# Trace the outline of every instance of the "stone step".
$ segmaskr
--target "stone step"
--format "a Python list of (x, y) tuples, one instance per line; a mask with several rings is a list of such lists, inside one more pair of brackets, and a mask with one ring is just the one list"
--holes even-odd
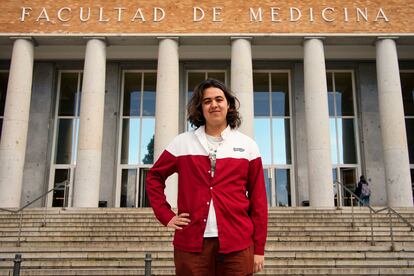
[[(57, 209), (48, 209), (45, 211), (42, 209), (33, 209), (29, 208), (22, 211), (24, 216), (31, 216), (42, 217), (45, 215), (55, 217), (61, 216), (84, 217), (147, 217), (152, 218), (154, 214), (152, 211), (148, 212), (141, 208), (138, 208), (126, 210), (122, 208), (106, 209), (101, 208), (92, 211), (87, 209), (83, 210), (83, 208), (77, 210), (65, 209), (67, 210)], [(353, 213), (351, 209), (343, 210), (319, 210), (311, 208), (307, 210), (298, 211), (295, 207), (277, 210), (272, 207), (268, 209), (269, 217), (290, 217), (293, 215), (296, 217), (340, 217), (338, 216), (347, 217), (351, 217), (352, 215), (368, 217), (372, 214), (373, 216), (384, 217), (389, 216), (388, 211), (382, 211), (375, 213), (370, 213), (367, 208), (355, 208)], [(20, 212), (14, 213), (0, 210), (0, 218), (7, 217), (15, 217), (20, 215)], [(412, 210), (408, 209), (401, 210), (395, 209), (404, 216), (413, 217)], [(178, 212), (175, 208), (173, 211)]]
[[(408, 268), (402, 267), (404, 268), (267, 268), (256, 275), (345, 275), (414, 275), (414, 268)], [(21, 271), (20, 276), (53, 276), (60, 275), (64, 276), (69, 275), (89, 276), (102, 275), (108, 276), (113, 275), (113, 276), (130, 275), (144, 275), (144, 269), (128, 269), (124, 268), (110, 269), (103, 269), (98, 268), (94, 269), (44, 269), (40, 270), (36, 269), (26, 269)], [(152, 275), (156, 276), (166, 276), (175, 275), (174, 269), (152, 269)], [(0, 275), (12, 275), (12, 270), (0, 270)]]
[[(148, 240), (144, 239), (138, 242), (133, 242), (129, 240), (121, 241), (114, 241), (102, 239), (96, 240), (78, 241), (63, 241), (59, 242), (55, 241), (46, 241), (42, 240), (38, 241), (21, 241), (21, 247), (40, 247), (44, 248), (51, 247), (86, 247), (84, 246), (92, 247), (100, 247), (104, 248), (113, 247), (127, 247), (136, 244), (137, 247), (158, 246), (161, 244), (167, 246), (171, 246), (172, 242), (172, 239), (164, 240), (166, 239), (152, 240)], [(347, 247), (353, 247), (359, 245), (370, 246), (372, 242), (370, 238), (366, 238), (364, 241), (333, 240), (321, 241), (315, 238), (310, 244), (310, 240), (279, 240), (269, 241), (265, 244), (267, 248), (282, 247), (298, 247), (305, 246), (313, 248), (316, 247), (328, 247), (332, 246)], [(9, 241), (0, 241), (0, 249), (6, 247), (15, 247), (18, 239), (12, 239)], [(414, 241), (395, 241), (395, 245), (400, 248), (413, 247), (414, 245)], [(383, 245), (390, 248), (392, 242), (388, 239), (374, 239), (374, 245)]]
[[(161, 251), (166, 252), (172, 252), (173, 248), (171, 242), (167, 241), (168, 242), (160, 242), (152, 243), (144, 242), (136, 246), (130, 244), (124, 247), (123, 246), (111, 247), (110, 246), (104, 247), (43, 247), (18, 247), (14, 246), (1, 248), (1, 252), (14, 254), (15, 252), (26, 253), (49, 252), (53, 253), (72, 252), (132, 252), (136, 253), (149, 252), (157, 252)], [(296, 243), (286, 247), (286, 243), (272, 242), (266, 244), (266, 252), (346, 252), (386, 252), (390, 252), (390, 242), (377, 242), (374, 246), (369, 243), (363, 244), (335, 243), (328, 245), (323, 245), (313, 244), (311, 246), (307, 243), (300, 245)], [(414, 243), (410, 245), (405, 244), (404, 246), (400, 243), (397, 242), (396, 252), (414, 252)]]
[[(89, 218), (85, 217), (79, 218), (64, 217), (56, 218), (47, 217), (45, 221), (43, 218), (30, 218), (24, 216), (21, 223), (28, 223), (26, 224), (42, 222), (46, 221), (47, 224), (52, 223), (100, 223), (104, 224), (114, 222), (129, 224), (128, 223), (148, 224), (160, 225), (159, 221), (149, 218), (108, 218), (108, 217), (99, 219), (95, 218)], [(355, 219), (342, 217), (336, 218), (310, 218), (312, 217), (298, 218), (293, 217), (285, 218), (276, 217), (274, 218), (269, 218), (269, 223), (285, 225), (283, 224), (301, 224), (305, 223), (318, 224), (320, 223), (325, 224), (333, 223), (346, 224), (355, 223), (370, 224), (371, 220), (369, 217), (365, 218), (360, 217)], [(0, 218), (0, 220), (6, 224), (13, 224), (20, 223), (20, 218)], [(389, 223), (389, 218), (376, 218), (371, 219), (373, 223)], [(398, 224), (404, 224), (404, 222), (398, 219), (393, 218), (392, 222)], [(409, 222), (414, 223), (414, 218), (406, 218)]]
[[(113, 207), (105, 208), (100, 208), (90, 207), (86, 208), (66, 207), (64, 209), (61, 207), (48, 207), (47, 210), (49, 212), (55, 212), (60, 213), (64, 212), (81, 213), (105, 213), (109, 212), (114, 213), (152, 213), (152, 209), (148, 207), (140, 208), (117, 208)], [(305, 207), (300, 206), (296, 207), (270, 207), (269, 212), (277, 213), (279, 212), (286, 213), (319, 212), (323, 212), (327, 213), (334, 212), (351, 212), (351, 206), (331, 207), (323, 208), (325, 207)], [(412, 213), (412, 207), (395, 207), (394, 209), (401, 213), (406, 212)], [(43, 207), (33, 207), (25, 210), (32, 212), (38, 212), (43, 213), (44, 209)], [(354, 206), (354, 211), (358, 211), (365, 212), (369, 213), (369, 209), (366, 207)], [(377, 206), (371, 206), (375, 209), (380, 209), (384, 207)], [(16, 211), (16, 208), (11, 208)]]
[[(35, 222), (31, 223), (26, 223), (22, 224), (22, 229), (41, 231), (48, 231), (49, 228), (53, 231), (72, 229), (80, 229), (93, 231), (97, 231), (110, 229), (114, 229), (114, 231), (130, 230), (131, 231), (139, 231), (147, 229), (152, 229), (148, 231), (166, 231), (170, 230), (160, 224), (128, 223), (121, 223), (117, 222), (109, 223), (90, 223), (86, 222), (70, 223), (49, 223), (45, 226), (40, 222)], [(271, 231), (275, 231), (279, 230), (286, 231), (338, 231), (345, 230), (349, 231), (362, 230), (371, 230), (371, 224), (367, 223), (355, 223), (353, 228), (351, 223), (338, 224), (336, 223), (301, 223), (303, 224), (295, 223), (296, 224), (269, 223), (267, 228)], [(19, 230), (19, 223), (13, 224), (2, 224), (0, 227), (0, 232), (5, 231)], [(374, 223), (372, 227), (379, 230), (389, 231), (390, 227), (389, 223)], [(406, 231), (410, 231), (410, 227), (402, 223), (396, 224), (393, 223), (393, 230)]]
[[(155, 226), (161, 226), (162, 224), (158, 221), (146, 219), (91, 219), (85, 218), (75, 219), (69, 218), (61, 219), (55, 219), (50, 218), (46, 219), (46, 225), (53, 224), (59, 225), (73, 224), (78, 224), (107, 225), (111, 223), (118, 223), (127, 225), (132, 224)], [(304, 224), (315, 225), (329, 225), (335, 224), (347, 226), (352, 223), (355, 224), (371, 225), (371, 219), (355, 219), (353, 222), (352, 219), (323, 219), (325, 218), (317, 219), (308, 218), (306, 219), (294, 219), (296, 218), (284, 219), (275, 218), (273, 219), (269, 219), (269, 224), (275, 226), (284, 225), (299, 226)], [(22, 225), (27, 225), (40, 223), (44, 224), (44, 220), (40, 218), (23, 218)], [(19, 219), (0, 219), (3, 222), (1, 226), (8, 225), (17, 225), (21, 223)], [(381, 220), (379, 219), (373, 219), (372, 224), (376, 225), (390, 224), (388, 219)], [(399, 225), (397, 224), (405, 225), (405, 223), (399, 220), (393, 219), (393, 225)], [(414, 218), (412, 219), (407, 219), (412, 223), (414, 222)]]
[[(58, 215), (46, 214), (46, 220), (49, 221), (66, 221), (70, 220), (77, 221), (81, 220), (100, 221), (98, 220), (109, 221), (113, 220), (122, 221), (142, 221), (157, 222), (153, 215), (140, 216), (138, 215), (124, 215), (126, 216), (118, 215), (114, 216), (108, 215), (103, 216), (101, 215), (78, 215), (74, 216), (70, 215)], [(352, 218), (352, 216), (339, 214), (335, 215), (309, 215), (297, 216), (291, 213), (289, 216), (281, 215), (268, 216), (270, 220), (278, 220), (286, 222), (290, 221), (294, 219), (298, 221), (307, 221), (308, 219), (312, 219), (312, 221), (334, 221), (339, 222), (344, 220), (349, 221), (353, 219), (356, 221), (361, 220), (369, 221), (371, 218), (369, 215), (357, 214)], [(45, 219), (44, 215), (39, 215), (23, 214), (23, 220), (41, 220)], [(0, 216), (1, 221), (20, 221), (20, 215), (16, 214), (14, 215)], [(390, 216), (376, 214), (371, 217), (375, 221), (388, 221)], [(414, 216), (406, 214), (402, 216), (409, 220), (413, 220)], [(392, 219), (398, 221), (397, 217), (393, 216)]]
[[(25, 209), (21, 214), (26, 217), (41, 218), (45, 216), (55, 218), (61, 217), (65, 218), (69, 217), (74, 218), (80, 218), (84, 217), (93, 218), (99, 217), (122, 218), (154, 218), (154, 214), (151, 212), (142, 213), (140, 208), (126, 213), (122, 213), (118, 212), (114, 209), (108, 213), (102, 209), (95, 212), (82, 211), (76, 212), (65, 211), (57, 212), (51, 212), (49, 209), (45, 212), (41, 211), (39, 212), (35, 212), (30, 209)], [(270, 208), (268, 214), (269, 218), (288, 218), (294, 216), (300, 218), (310, 217), (321, 218), (319, 217), (338, 218), (340, 217), (349, 218), (353, 217), (351, 216), (368, 218), (370, 215), (382, 218), (388, 218), (388, 212), (371, 213), (367, 212), (344, 212), (336, 210), (332, 212), (326, 211), (318, 211), (314, 210), (307, 212), (290, 212), (289, 209), (285, 209), (286, 212), (272, 212), (273, 208)], [(0, 218), (19, 218), (21, 212), (14, 213), (6, 212), (0, 210)], [(405, 217), (413, 217), (414, 215), (411, 210), (410, 212), (400, 213)], [(173, 211), (177, 213), (177, 210)]]
[[(166, 228), (159, 223), (129, 222), (89, 222), (85, 221), (73, 222), (47, 222), (45, 228), (42, 221), (34, 221), (32, 222), (26, 222), (22, 223), (22, 228), (30, 229), (37, 228), (33, 230), (41, 230), (41, 228), (49, 229), (50, 228), (55, 229), (60, 228), (60, 229), (82, 228), (92, 230), (103, 228), (110, 228), (114, 227), (114, 230), (119, 230), (122, 228), (128, 230), (139, 230), (143, 228), (156, 228), (160, 231)], [(343, 229), (347, 229), (351, 230), (357, 228), (371, 229), (371, 225), (369, 222), (365, 223), (355, 223), (353, 228), (351, 222), (347, 223), (334, 223), (322, 222), (318, 223), (316, 222), (308, 223), (304, 222), (300, 223), (296, 222), (292, 223), (283, 223), (279, 222), (277, 223), (269, 222), (268, 226), (270, 230), (298, 230), (306, 228), (306, 229), (315, 230), (321, 229), (324, 231), (330, 230), (334, 231)], [(7, 223), (3, 222), (2, 226), (0, 227), (0, 231), (15, 230), (19, 228), (19, 223)], [(372, 227), (389, 230), (390, 226), (388, 222), (385, 223), (375, 222)], [(393, 228), (409, 231), (410, 227), (403, 223), (393, 223)], [(115, 223), (117, 226), (113, 227)]]
[[(143, 259), (146, 253), (151, 253), (154, 260), (161, 259), (173, 259), (173, 252), (171, 248), (167, 251), (160, 251), (156, 252), (146, 251), (91, 251), (87, 252), (83, 251), (57, 252), (29, 252), (19, 251), (25, 261), (28, 260), (44, 260), (44, 261), (60, 259), (71, 259), (75, 260), (80, 259), (89, 259), (93, 260), (98, 259), (128, 259), (139, 260)], [(386, 252), (382, 251), (374, 252), (339, 251), (332, 252), (328, 251), (324, 252), (307, 251), (303, 252), (299, 251), (266, 251), (266, 260), (279, 259), (277, 260), (296, 259), (331, 259), (329, 260), (344, 259), (348, 260), (355, 259), (359, 260), (374, 259), (376, 260), (381, 259), (407, 259), (414, 260), (414, 250), (412, 251)], [(14, 259), (15, 253), (0, 253), (0, 260), (12, 261)]]
[[(63, 235), (62, 236), (73, 234), (80, 235), (90, 235), (95, 234), (99, 236), (102, 235), (134, 235), (138, 233), (143, 236), (148, 235), (153, 236), (156, 232), (161, 235), (174, 234), (174, 230), (164, 227), (134, 227), (130, 228), (124, 227), (119, 228), (117, 227), (88, 227), (78, 226), (76, 227), (63, 227), (59, 228), (51, 227), (32, 227), (22, 228), (20, 232), (24, 235), (55, 236)], [(301, 227), (268, 227), (268, 236), (279, 235), (312, 235), (316, 236), (323, 235), (336, 235), (340, 236), (357, 235), (371, 235), (371, 227), (351, 227), (347, 228), (335, 227), (312, 227), (305, 226)], [(393, 232), (397, 235), (413, 235), (414, 233), (410, 231), (410, 228), (404, 227), (393, 227)], [(390, 231), (390, 227), (373, 227), (374, 234), (383, 235), (389, 235)], [(0, 232), (4, 236), (12, 236), (18, 233), (19, 229), (11, 228), (2, 228)]]
[(414, 268), (412, 267), (385, 268), (366, 267), (362, 267), (358, 268), (267, 268), (262, 272), (257, 275), (340, 275), (344, 276), (353, 275), (414, 275)]
[[(111, 235), (99, 235), (99, 233), (88, 232), (88, 235), (81, 235), (81, 233), (74, 232), (64, 233), (60, 235), (27, 235), (21, 234), (21, 241), (28, 242), (49, 242), (53, 241), (57, 242), (74, 241), (92, 242), (101, 241), (157, 241), (162, 240), (168, 241), (172, 240), (173, 232), (157, 232), (150, 235), (142, 235), (139, 233), (124, 233), (117, 235), (109, 234)], [(355, 241), (370, 241), (371, 239), (370, 232), (366, 232), (367, 235), (350, 234), (348, 235), (334, 235), (336, 233), (315, 235), (311, 233), (307, 235), (268, 235), (267, 242), (278, 241), (327, 241), (346, 241), (350, 242)], [(414, 241), (414, 235), (408, 232), (398, 232), (394, 234), (394, 241)], [(380, 234), (374, 232), (374, 239), (378, 241), (386, 241), (390, 239), (389, 233), (385, 232)], [(17, 237), (17, 232), (16, 235), (1, 237), (0, 242), (14, 241)]]
[[(313, 268), (321, 267), (326, 268), (333, 267), (342, 268), (371, 267), (375, 268), (386, 267), (390, 268), (413, 267), (414, 265), (414, 260), (396, 259), (321, 259), (317, 258), (309, 259), (286, 259), (266, 258), (265, 263), (267, 268), (281, 268), (298, 267), (302, 268), (306, 267)], [(145, 266), (144, 258), (139, 257), (127, 259), (99, 258), (80, 259), (76, 258), (62, 258), (56, 259), (24, 259), (21, 264), (22, 269), (72, 268), (113, 268), (117, 267), (128, 268), (144, 268)], [(165, 268), (174, 268), (174, 263), (172, 258), (152, 259), (152, 267), (156, 268), (160, 267)], [(11, 261), (0, 261), (0, 269), (6, 269), (10, 267), (12, 263)]]

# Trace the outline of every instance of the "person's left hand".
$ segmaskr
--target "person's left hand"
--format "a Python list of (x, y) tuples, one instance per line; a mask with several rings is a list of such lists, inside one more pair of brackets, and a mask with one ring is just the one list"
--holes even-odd
[(254, 255), (254, 273), (256, 273), (262, 271), (264, 267), (264, 255)]

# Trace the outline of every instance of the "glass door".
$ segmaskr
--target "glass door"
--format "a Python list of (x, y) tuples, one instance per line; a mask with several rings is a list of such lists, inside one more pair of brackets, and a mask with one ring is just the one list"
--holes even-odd
[(70, 207), (72, 202), (72, 198), (73, 176), (74, 168), (69, 168), (56, 166), (54, 173), (53, 180), (54, 178), (53, 187), (55, 188), (59, 186), (59, 188), (55, 189), (52, 193), (52, 207)]
[(145, 181), (147, 173), (150, 168), (130, 168), (128, 169), (123, 169), (121, 179), (121, 186), (120, 207), (128, 207), (132, 208), (137, 207), (150, 207), (149, 201), (146, 194), (145, 185)]
[(357, 184), (357, 168), (342, 167), (338, 167), (333, 169), (334, 192), (335, 194), (335, 205), (338, 206), (338, 198), (337, 189), (341, 189), (340, 194), (342, 195), (341, 204), (343, 206), (351, 206), (351, 204), (357, 207), (357, 201), (354, 197), (353, 202), (351, 202), (351, 194), (343, 188), (341, 186), (337, 187), (335, 181), (339, 181), (341, 183), (347, 188), (352, 191), (355, 192)]
[(291, 206), (291, 192), (290, 188), (291, 184), (291, 178), (290, 174), (291, 172), (289, 168), (264, 167), (264, 173), (266, 189), (268, 204), (270, 207), (279, 206), (286, 207)]

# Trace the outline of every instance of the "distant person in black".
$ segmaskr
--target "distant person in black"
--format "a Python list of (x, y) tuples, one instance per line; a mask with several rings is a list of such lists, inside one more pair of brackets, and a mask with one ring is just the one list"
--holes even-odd
[(370, 202), (370, 198), (371, 192), (369, 185), (364, 176), (365, 175), (361, 175), (360, 177), (360, 181), (358, 182), (357, 187), (355, 192), (357, 196), (361, 199), (361, 205), (364, 206), (368, 206)]

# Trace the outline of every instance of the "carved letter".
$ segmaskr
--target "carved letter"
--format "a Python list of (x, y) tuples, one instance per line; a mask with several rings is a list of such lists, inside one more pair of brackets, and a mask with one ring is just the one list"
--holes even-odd
[(349, 21), (348, 13), (348, 9), (346, 8), (344, 8), (344, 21), (347, 22)]
[(257, 13), (254, 13), (253, 7), (249, 9), (250, 18), (250, 22), (256, 21), (261, 22), (263, 21), (263, 13), (262, 8), (258, 8)]
[(104, 19), (103, 16), (104, 9), (105, 8), (101, 7), (99, 9), (99, 22), (107, 22), (110, 20), (108, 19)]
[(335, 9), (331, 7), (328, 7), (322, 10), (322, 17), (325, 21), (329, 22), (333, 22), (335, 20), (331, 18), (327, 18), (326, 16), (326, 12), (329, 11), (333, 13), (335, 10)]
[(381, 9), (383, 8), (380, 8), (377, 14), (375, 21), (381, 20), (379, 19), (386, 21), (384, 22), (389, 22), (389, 21), (386, 15), (385, 16), (385, 12)]
[[(298, 8), (292, 7), (290, 9), (290, 21), (293, 22), (298, 21), (301, 17), (302, 16), (301, 12)], [(294, 17), (294, 12), (296, 12), (296, 17)]]
[[(156, 7), (154, 9), (154, 14), (153, 21), (155, 22), (159, 22), (163, 20), (165, 16), (165, 12), (162, 8)], [(160, 12), (160, 15), (158, 15), (158, 12)]]
[(117, 20), (117, 22), (120, 22), (122, 19), (122, 11), (126, 9), (125, 8), (119, 7), (113, 9), (117, 10), (118, 15)]
[[(194, 7), (193, 10), (193, 22), (198, 22), (202, 20), (205, 16), (204, 10), (203, 9), (198, 7)], [(200, 14), (198, 17), (198, 13)]]
[(62, 16), (62, 12), (65, 11), (67, 11), (70, 15), (71, 11), (71, 8), (67, 7), (62, 7), (64, 8), (59, 9), (57, 13), (57, 16), (60, 21), (65, 22), (69, 21), (71, 19), (69, 18), (64, 19)]
[(26, 15), (28, 16), (31, 14), (28, 12), (32, 11), (32, 8), (28, 7), (22, 7), (21, 9), (22, 11), (20, 21), (23, 22), (25, 21), (25, 17)]
[(281, 22), (281, 20), (279, 17), (278, 19), (279, 15), (280, 8), (278, 8), (272, 7), (271, 10), (271, 21), (274, 22)]
[(218, 18), (221, 14), (222, 8), (220, 7), (214, 7), (213, 10), (213, 22), (222, 22), (223, 20), (219, 18)]
[(38, 22), (43, 19), (44, 20), (46, 20), (46, 22), (50, 22), (50, 19), (45, 8), (43, 6), (42, 10), (39, 15), (36, 21)]
[(80, 7), (80, 20), (83, 22), (85, 22), (89, 20), (90, 18), (90, 10), (91, 12), (90, 8), (87, 8), (87, 18), (84, 18), (83, 15), (83, 7)]
[(145, 22), (146, 21), (144, 16), (140, 8), (138, 9), (137, 10), (134, 16), (131, 21), (133, 22), (137, 19), (139, 19), (143, 22)]
[(367, 23), (368, 20), (368, 12), (366, 7), (364, 10), (364, 12), (359, 8), (356, 9), (357, 13), (357, 22), (360, 22), (360, 16), (362, 16)]
[(312, 22), (314, 21), (313, 12), (313, 8), (309, 8), (309, 21)]

